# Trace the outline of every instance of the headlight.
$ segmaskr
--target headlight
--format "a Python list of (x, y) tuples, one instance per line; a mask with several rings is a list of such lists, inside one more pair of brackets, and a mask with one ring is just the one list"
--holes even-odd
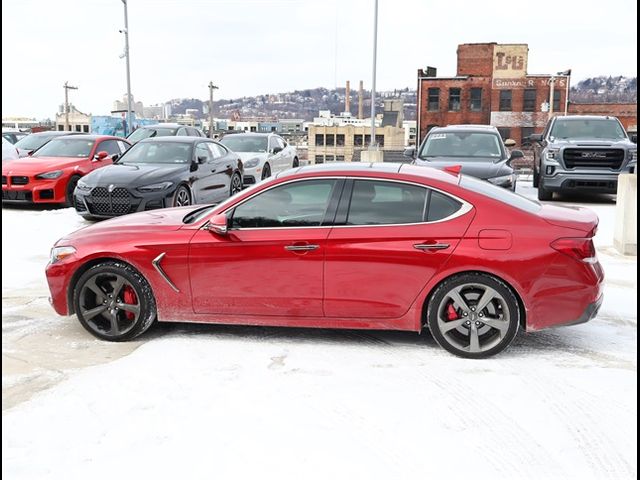
[(486, 180), (496, 185), (502, 185), (500, 184), (510, 183), (512, 184), (515, 180), (515, 174), (511, 174), (509, 175), (501, 176), (497, 177), (489, 178)]
[(243, 163), (243, 166), (246, 168), (252, 168), (256, 167), (260, 163), (260, 159), (258, 158), (254, 158), (249, 160), (248, 161)]
[(557, 159), (559, 155), (559, 149), (547, 149), (547, 150), (545, 155), (547, 160), (552, 160), (557, 161)]
[(81, 191), (90, 191), (92, 187), (91, 187), (82, 181), (80, 179), (76, 185), (76, 188)]
[(40, 174), (38, 174), (34, 177), (37, 179), (55, 179), (60, 177), (63, 173), (63, 171), (59, 170), (55, 171), (53, 171)]
[(165, 190), (171, 187), (173, 183), (168, 181), (167, 182), (163, 182), (144, 186), (138, 187), (137, 190), (143, 192), (148, 192)]
[(53, 247), (51, 250), (50, 263), (55, 263), (71, 255), (75, 254), (76, 250), (73, 246), (61, 246), (59, 247)]
[(630, 150), (630, 161), (637, 161), (637, 149), (635, 150)]

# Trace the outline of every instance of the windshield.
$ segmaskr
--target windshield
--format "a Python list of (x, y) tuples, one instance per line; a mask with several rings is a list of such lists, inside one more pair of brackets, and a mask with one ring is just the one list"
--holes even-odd
[(227, 135), (219, 142), (221, 143), (230, 149), (236, 152), (246, 152), (263, 153), (267, 152), (268, 144), (268, 138), (259, 136), (244, 136), (240, 133), (235, 135)]
[(117, 163), (122, 164), (185, 164), (189, 163), (192, 157), (191, 151), (192, 147), (190, 143), (166, 142), (150, 142), (136, 143), (125, 153)]
[(53, 137), (49, 135), (29, 135), (19, 140), (15, 145), (16, 147), (25, 150), (35, 150), (43, 145), (49, 141)]
[(60, 138), (58, 139), (53, 139), (37, 150), (33, 155), (33, 157), (42, 157), (46, 156), (63, 157), (68, 157), (87, 158), (90, 154), (95, 142), (94, 140), (90, 140), (79, 138)]
[(587, 119), (571, 119), (573, 120), (557, 119), (554, 123), (550, 133), (550, 137), (565, 139), (581, 138), (586, 139), (623, 139), (627, 138), (624, 130), (618, 121), (614, 119)]
[(426, 142), (417, 158), (425, 159), (431, 157), (456, 157), (501, 158), (502, 154), (500, 143), (501, 141), (499, 135), (488, 133), (449, 132), (445, 133), (434, 133), (428, 136)]
[(175, 136), (178, 128), (160, 127), (155, 127), (153, 128), (139, 128), (132, 133), (127, 138), (130, 142), (134, 143), (139, 141), (145, 138), (167, 136)]

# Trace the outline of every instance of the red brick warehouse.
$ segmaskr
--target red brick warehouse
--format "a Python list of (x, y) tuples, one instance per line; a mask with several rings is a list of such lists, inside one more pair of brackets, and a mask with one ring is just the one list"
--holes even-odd
[[(618, 116), (626, 128), (636, 124), (637, 108), (636, 104), (599, 104), (581, 105), (567, 102), (567, 91), (570, 79), (569, 75), (527, 74), (528, 54), (528, 44), (516, 44), (478, 43), (458, 45), (457, 54), (457, 71), (455, 77), (436, 77), (436, 68), (418, 69), (418, 144), (432, 127), (456, 124), (489, 124), (497, 127), (504, 139), (510, 138), (521, 144), (525, 138), (534, 133), (541, 133), (551, 115), (562, 115), (566, 113), (610, 115)], [(553, 88), (553, 102), (549, 98)]]

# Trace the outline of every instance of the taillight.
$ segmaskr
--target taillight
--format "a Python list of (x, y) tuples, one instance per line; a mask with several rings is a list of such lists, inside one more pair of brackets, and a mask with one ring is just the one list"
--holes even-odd
[(561, 238), (552, 242), (550, 246), (559, 252), (586, 263), (597, 263), (595, 247), (591, 238)]

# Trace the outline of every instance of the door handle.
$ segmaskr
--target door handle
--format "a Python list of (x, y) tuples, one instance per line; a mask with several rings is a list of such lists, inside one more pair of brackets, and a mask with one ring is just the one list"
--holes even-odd
[(416, 249), (425, 251), (428, 250), (442, 250), (448, 248), (449, 248), (450, 244), (442, 243), (433, 243), (431, 244), (415, 244), (412, 246)]
[(290, 245), (283, 247), (288, 251), (310, 251), (315, 250), (319, 248), (319, 245), (307, 244), (309, 245)]

